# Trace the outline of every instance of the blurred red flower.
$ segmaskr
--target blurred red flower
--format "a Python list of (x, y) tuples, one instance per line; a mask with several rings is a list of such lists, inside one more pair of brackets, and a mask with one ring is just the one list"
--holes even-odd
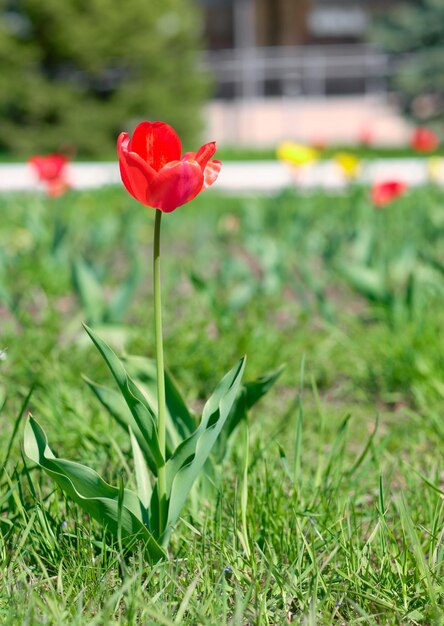
[(173, 128), (164, 122), (154, 122), (144, 121), (135, 128), (131, 141), (127, 133), (123, 132), (118, 137), (117, 146), (120, 171), (123, 184), (129, 193), (142, 204), (168, 212), (174, 211), (178, 207), (190, 201), (203, 190), (215, 182), (221, 168), (221, 161), (210, 160), (216, 150), (216, 142), (204, 144), (197, 153), (188, 152), (181, 157), (181, 142)]
[(59, 153), (54, 153), (47, 155), (37, 155), (29, 159), (29, 163), (35, 171), (40, 181), (45, 184), (48, 195), (55, 196), (62, 195), (69, 187), (66, 178), (66, 168), (68, 160), (65, 156)]
[(407, 189), (407, 184), (401, 181), (395, 180), (389, 180), (373, 184), (371, 192), (372, 203), (377, 207), (383, 207), (404, 194)]
[(325, 151), (328, 146), (328, 144), (326, 138), (322, 136), (315, 136), (312, 140), (310, 144), (311, 147), (316, 150), (320, 152)]
[(440, 142), (438, 136), (432, 131), (426, 128), (417, 128), (414, 132), (411, 139), (411, 147), (415, 150), (421, 152), (431, 152), (435, 150), (439, 147)]
[(360, 130), (359, 132), (358, 139), (359, 144), (363, 146), (369, 146), (373, 144), (374, 142), (375, 136), (374, 138), (374, 133), (370, 125), (364, 125)]

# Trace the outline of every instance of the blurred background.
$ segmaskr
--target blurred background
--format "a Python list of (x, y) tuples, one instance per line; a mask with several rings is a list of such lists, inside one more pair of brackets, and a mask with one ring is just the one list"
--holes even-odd
[(442, 14), (437, 2), (404, 2), (392, 0), (203, 0), (208, 48), (207, 63), (216, 81), (215, 99), (209, 107), (209, 120), (217, 135), (222, 134), (226, 143), (233, 143), (236, 137), (243, 143), (264, 144), (278, 141), (288, 137), (315, 143), (352, 143), (366, 133), (381, 144), (400, 144), (405, 142), (409, 133), (408, 125), (400, 114), (401, 108), (407, 105), (407, 95), (416, 96), (415, 89), (424, 92), (420, 80), (410, 95), (397, 80), (401, 74), (414, 72), (414, 59), (410, 54), (443, 42), (444, 33), (442, 17), (434, 39), (430, 28), (433, 24), (433, 7)]
[(223, 146), (270, 147), (287, 138), (316, 144), (339, 144), (374, 143), (393, 147), (406, 144), (414, 124), (429, 125), (438, 131), (443, 117), (444, 70), (444, 3), (440, 0), (161, 0), (126, 0), (124, 10), (113, 0), (0, 0), (0, 152), (5, 155), (61, 150), (84, 157), (107, 157), (114, 154), (115, 136), (123, 129), (130, 130), (141, 119), (163, 119), (173, 124), (188, 143), (202, 135), (216, 137)]

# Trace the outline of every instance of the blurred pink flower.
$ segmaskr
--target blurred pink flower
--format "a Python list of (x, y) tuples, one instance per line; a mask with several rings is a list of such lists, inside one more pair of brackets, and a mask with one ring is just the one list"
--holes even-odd
[(375, 138), (374, 133), (371, 127), (367, 124), (362, 127), (359, 132), (358, 139), (359, 144), (363, 145), (364, 146), (369, 146), (373, 144)]

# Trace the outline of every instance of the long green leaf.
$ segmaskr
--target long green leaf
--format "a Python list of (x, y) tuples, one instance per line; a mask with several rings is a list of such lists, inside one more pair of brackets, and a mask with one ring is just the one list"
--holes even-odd
[(245, 383), (242, 385), (228, 417), (222, 430), (221, 434), (216, 443), (213, 452), (217, 463), (221, 463), (227, 453), (229, 439), (239, 424), (247, 419), (249, 410), (266, 394), (275, 383), (281, 375), (286, 365), (282, 365), (274, 371), (265, 374), (252, 381)]
[(105, 314), (105, 301), (103, 295), (103, 290), (92, 269), (80, 256), (72, 263), (73, 281), (74, 285), (77, 291), (88, 320), (88, 323), (95, 324), (103, 322)]
[[(191, 436), (180, 444), (166, 464), (168, 503), (168, 513), (166, 527), (163, 534), (163, 543), (167, 542), (173, 526), (177, 521), (185, 501), (195, 481), (202, 469), (225, 423), (238, 393), (245, 365), (246, 357), (243, 357), (235, 367), (226, 374), (204, 407), (201, 423)], [(152, 502), (158, 498), (157, 485), (153, 493)], [(154, 528), (155, 520), (152, 515), (152, 523)]]
[(285, 365), (282, 365), (274, 371), (262, 375), (253, 381), (247, 382), (244, 386), (246, 394), (246, 403), (248, 410), (261, 399), (270, 389), (275, 383), (281, 375), (285, 368)]
[[(15, 419), (14, 424), (11, 435), (9, 440), (5, 457), (3, 461), (3, 467), (6, 467), (12, 448), (15, 437), (18, 431), (21, 420), (28, 406), (30, 400), (32, 396), (34, 389), (34, 384), (30, 389), (21, 406), (19, 413)], [(0, 386), (0, 415), (6, 404), (6, 396), (2, 397), (2, 389)]]
[[(181, 440), (189, 436), (196, 429), (196, 420), (190, 412), (180, 391), (178, 386), (170, 372), (166, 368), (165, 375), (165, 389), (167, 409), (171, 423)], [(130, 374), (138, 381), (148, 386), (155, 401), (157, 404), (157, 385), (156, 370), (154, 361), (143, 357), (133, 356), (129, 356), (123, 360)]]
[[(130, 426), (143, 452), (147, 463), (151, 457), (149, 449), (143, 435), (125, 401), (122, 395), (118, 392), (95, 382), (83, 374), (83, 378), (100, 402), (117, 422), (123, 427), (126, 432)], [(166, 384), (167, 392), (167, 427), (166, 458), (168, 459), (171, 455), (171, 450), (176, 447), (183, 438), (173, 424), (168, 409), (169, 389)], [(157, 392), (155, 382), (147, 388), (136, 379), (135, 382), (143, 392), (146, 400), (153, 414), (157, 414), (157, 398), (155, 397)], [(153, 468), (153, 473), (157, 474), (157, 469)]]
[(369, 299), (376, 302), (388, 303), (390, 299), (390, 295), (386, 288), (383, 275), (379, 272), (369, 267), (354, 265), (342, 265), (339, 270), (341, 275), (346, 279), (351, 286), (364, 296)]
[[(162, 453), (159, 446), (157, 428), (157, 420), (152, 411), (144, 395), (126, 371), (123, 365), (119, 359), (107, 344), (96, 335), (90, 328), (85, 325), (85, 329), (104, 359), (118, 385), (120, 391), (138, 427), (149, 450), (149, 454), (145, 457), (148, 465), (155, 475), (157, 475), (157, 469), (164, 461)], [(145, 454), (147, 448), (142, 448)]]
[(133, 297), (139, 283), (141, 274), (139, 261), (137, 256), (134, 254), (131, 272), (118, 290), (117, 290), (108, 306), (106, 313), (106, 322), (120, 322), (124, 316)]
[(121, 393), (105, 386), (96, 383), (84, 375), (82, 377), (100, 402), (126, 432), (130, 428), (137, 440), (146, 461), (151, 470), (156, 475), (157, 471), (148, 445), (139, 427)]
[(90, 515), (116, 536), (119, 530), (125, 543), (131, 544), (137, 537), (146, 542), (147, 554), (152, 561), (156, 561), (165, 556), (165, 551), (160, 546), (151, 532), (148, 523), (148, 512), (139, 499), (132, 491), (125, 489), (119, 511), (119, 489), (108, 484), (93, 470), (81, 464), (66, 460), (56, 458), (49, 446), (46, 435), (43, 430), (31, 416), (25, 425), (24, 444), (25, 454), (35, 463), (41, 467), (60, 487), (67, 495)]
[(148, 469), (142, 452), (138, 443), (137, 439), (131, 429), (129, 428), (131, 443), (133, 454), (134, 468), (135, 468), (138, 496), (145, 508), (148, 508), (152, 493), (152, 489)]

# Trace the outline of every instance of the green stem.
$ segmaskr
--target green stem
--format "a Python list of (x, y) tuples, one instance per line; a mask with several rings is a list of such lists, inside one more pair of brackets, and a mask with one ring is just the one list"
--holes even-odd
[[(161, 304), (161, 284), (160, 261), (160, 231), (162, 212), (156, 208), (154, 236), (153, 261), (154, 287), (154, 305), (155, 327), (156, 355), (157, 383), (158, 417), (158, 433), (159, 447), (165, 461), (166, 443), (166, 409), (165, 384), (162, 327)], [(166, 489), (166, 481), (165, 462), (158, 469), (158, 487), (159, 509), (159, 530), (161, 535), (165, 529)]]

